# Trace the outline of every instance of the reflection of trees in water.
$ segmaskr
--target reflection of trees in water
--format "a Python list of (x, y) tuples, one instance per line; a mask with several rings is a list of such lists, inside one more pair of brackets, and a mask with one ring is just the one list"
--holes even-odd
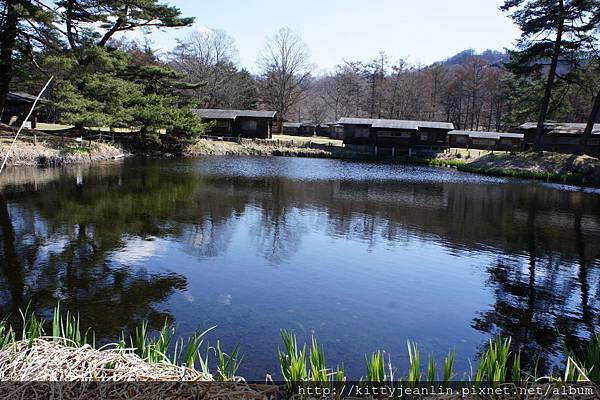
[(89, 177), (93, 185), (77, 185), (71, 180), (50, 181), (38, 194), (27, 196), (17, 192), (11, 202), (4, 196), (0, 197), (0, 224), (3, 246), (0, 254), (2, 295), (2, 307), (16, 316), (16, 309), (25, 307), (29, 301), (34, 309), (49, 311), (59, 299), (70, 310), (81, 313), (82, 324), (96, 327), (98, 335), (114, 335), (115, 331), (132, 324), (141, 319), (149, 320), (152, 328), (161, 325), (168, 314), (159, 310), (156, 306), (176, 290), (186, 289), (186, 279), (176, 274), (162, 274), (127, 268), (112, 267), (106, 260), (109, 255), (122, 249), (127, 242), (123, 240), (124, 234), (141, 236), (173, 234), (173, 228), (162, 222), (161, 217), (166, 219), (174, 204), (187, 197), (194, 186), (186, 182), (159, 184), (151, 172), (132, 179), (124, 186), (118, 176), (113, 175)]
[[(538, 367), (540, 371), (546, 371), (552, 366), (554, 357), (563, 352), (565, 348), (580, 349), (595, 330), (594, 326), (599, 322), (598, 297), (591, 299), (589, 295), (590, 280), (588, 274), (588, 261), (586, 255), (586, 246), (581, 224), (582, 209), (574, 209), (573, 230), (561, 232), (575, 238), (575, 257), (571, 260), (567, 260), (548, 249), (538, 245), (537, 204), (535, 197), (529, 206), (526, 230), (528, 262), (525, 266), (521, 260), (499, 260), (488, 268), (489, 277), (488, 284), (494, 290), (495, 302), (490, 310), (481, 313), (474, 319), (473, 327), (481, 331), (513, 338), (514, 342), (524, 354), (523, 361), (530, 368)], [(595, 273), (597, 283), (598, 273), (597, 267)]]
[(261, 181), (259, 188), (264, 194), (256, 201), (260, 206), (260, 219), (259, 226), (253, 227), (251, 231), (256, 232), (256, 241), (258, 249), (265, 259), (273, 263), (280, 263), (290, 259), (300, 246), (303, 235), (308, 231), (304, 218), (300, 217), (300, 205), (296, 203), (294, 183), (277, 177)]

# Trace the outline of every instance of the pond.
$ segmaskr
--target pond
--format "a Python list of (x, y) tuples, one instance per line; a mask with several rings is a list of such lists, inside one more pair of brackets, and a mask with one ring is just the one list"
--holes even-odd
[(351, 379), (364, 375), (364, 355), (382, 348), (402, 372), (407, 366), (406, 340), (417, 341), (422, 354), (434, 353), (440, 361), (450, 349), (456, 350), (456, 368), (465, 371), (489, 339), (495, 335), (510, 336), (523, 353), (524, 364), (531, 367), (539, 357), (540, 370), (559, 362), (564, 345), (580, 346), (599, 325), (600, 299), (600, 193), (576, 188), (468, 174), (449, 169), (347, 161), (293, 158), (211, 157), (197, 159), (141, 160), (54, 169), (12, 168), (0, 178), (0, 311), (7, 314), (27, 305), (48, 317), (56, 303), (81, 315), (82, 325), (95, 327), (99, 341), (115, 341), (121, 331), (147, 320), (154, 330), (168, 317), (182, 335), (215, 326), (207, 338), (214, 345), (218, 338), (227, 350), (239, 342), (244, 356), (239, 374), (251, 379), (263, 379), (266, 373), (278, 377), (277, 349), (280, 329), (294, 330), (303, 342), (314, 334), (325, 349), (330, 366), (343, 361)]

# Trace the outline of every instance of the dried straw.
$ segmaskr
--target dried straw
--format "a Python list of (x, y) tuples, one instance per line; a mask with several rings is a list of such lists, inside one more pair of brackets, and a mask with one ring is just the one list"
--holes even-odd
[(0, 351), (0, 399), (98, 399), (139, 399), (154, 398), (169, 399), (192, 398), (215, 399), (263, 399), (277, 393), (281, 388), (270, 385), (249, 385), (243, 382), (221, 383), (214, 382), (212, 376), (190, 368), (164, 363), (150, 363), (143, 360), (130, 349), (119, 349), (114, 346), (106, 346), (100, 349), (95, 349), (88, 345), (81, 347), (66, 347), (55, 341), (40, 339), (18, 341)]

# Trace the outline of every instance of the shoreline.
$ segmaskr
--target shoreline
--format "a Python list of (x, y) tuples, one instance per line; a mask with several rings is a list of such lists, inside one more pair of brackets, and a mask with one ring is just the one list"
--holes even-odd
[[(54, 137), (42, 137), (34, 145), (29, 138), (18, 140), (7, 162), (7, 166), (16, 167), (21, 166), (50, 167), (84, 164), (133, 157), (168, 158), (177, 157), (228, 156), (276, 156), (388, 162), (408, 165), (415, 164), (437, 167), (453, 168), (459, 171), (491, 176), (538, 180), (593, 187), (600, 187), (600, 160), (591, 157), (547, 152), (491, 153), (472, 158), (457, 152), (440, 153), (436, 158), (398, 156), (400, 157), (378, 156), (348, 150), (342, 146), (293, 141), (244, 140), (240, 143), (201, 139), (183, 144), (179, 143), (159, 149), (147, 149), (127, 151), (117, 145), (106, 143), (94, 142), (81, 145), (77, 143), (65, 147)], [(2, 158), (10, 145), (4, 140), (0, 145), (0, 156)]]

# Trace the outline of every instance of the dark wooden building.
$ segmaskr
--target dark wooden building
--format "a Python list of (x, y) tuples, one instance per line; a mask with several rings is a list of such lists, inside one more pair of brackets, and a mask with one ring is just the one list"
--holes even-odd
[(194, 112), (201, 118), (203, 122), (212, 122), (213, 124), (209, 132), (210, 134), (234, 137), (271, 139), (272, 135), (272, 125), (276, 115), (275, 111), (234, 110), (212, 109), (195, 109)]
[(512, 151), (519, 151), (523, 150), (524, 135), (517, 133), (486, 132), (480, 131), (453, 131), (448, 133), (448, 141), (449, 147), (456, 148), (476, 149), (487, 150)]
[[(553, 123), (551, 122), (544, 125), (544, 132), (541, 143), (543, 150), (570, 154), (574, 154), (578, 149), (580, 141), (586, 126), (586, 123)], [(596, 157), (600, 156), (600, 123), (596, 123), (594, 127), (592, 135), (587, 144), (586, 153)], [(534, 147), (536, 136), (537, 123), (529, 122), (520, 126), (520, 130), (524, 133), (524, 144), (526, 149), (530, 149)]]
[(282, 127), (282, 134), (287, 135), (299, 136), (299, 130), (301, 126), (301, 123), (297, 122), (283, 122)]
[(317, 124), (308, 122), (283, 122), (282, 133), (287, 135), (302, 136), (314, 136), (317, 131)]
[(406, 152), (410, 154), (414, 152), (438, 152), (447, 148), (447, 134), (454, 129), (453, 123), (443, 122), (420, 121), (398, 120), (355, 118), (341, 118), (337, 123), (343, 127), (343, 140), (346, 147), (373, 148), (376, 152), (380, 149), (393, 149), (393, 152)]
[[(31, 109), (35, 101), (36, 96), (25, 93), (17, 92), (10, 92), (7, 96), (1, 116), (1, 122), (5, 124), (20, 125)], [(29, 120), (31, 124), (31, 128), (36, 128), (37, 118), (37, 112), (34, 110)]]

